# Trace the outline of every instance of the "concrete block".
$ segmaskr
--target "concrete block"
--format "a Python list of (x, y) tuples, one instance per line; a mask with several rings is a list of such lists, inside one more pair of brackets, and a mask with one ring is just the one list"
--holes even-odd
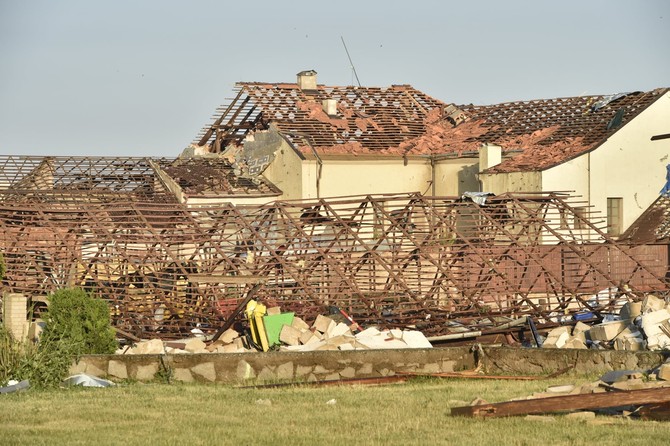
[(280, 332), (279, 338), (280, 342), (281, 342), (287, 345), (299, 345), (301, 336), (302, 333), (291, 325), (283, 325)]
[(191, 371), (195, 374), (199, 376), (208, 381), (212, 382), (216, 381), (216, 372), (215, 367), (213, 362), (204, 362), (191, 367)]
[(266, 309), (266, 315), (276, 315), (281, 314), (281, 308), (279, 307), (270, 307)]
[(239, 338), (239, 333), (235, 330), (231, 328), (230, 328), (224, 332), (219, 338), (218, 341), (219, 341), (225, 344), (229, 344), (233, 342), (236, 338)]
[(291, 326), (296, 329), (300, 331), (301, 333), (309, 330), (309, 325), (302, 319), (296, 316), (295, 316), (292, 322)]
[(206, 345), (201, 339), (197, 338), (191, 338), (185, 342), (184, 350), (191, 353), (201, 353), (206, 352)]
[(322, 333), (327, 333), (329, 327), (330, 327), (331, 323), (334, 324), (336, 323), (330, 318), (325, 316), (319, 315), (318, 315), (312, 327)]
[(353, 335), (349, 327), (349, 326), (344, 323), (337, 323), (328, 333), (330, 338), (331, 337), (335, 337), (345, 335)]
[(642, 307), (641, 309), (642, 313), (653, 312), (661, 310), (665, 308), (665, 303), (664, 299), (662, 299), (652, 294), (647, 294), (642, 302)]
[(344, 343), (346, 344), (342, 344), (338, 345), (338, 349), (341, 351), (352, 351), (356, 349), (356, 348), (353, 344), (349, 343)]
[(572, 335), (576, 336), (581, 333), (585, 333), (589, 331), (591, 327), (583, 322), (579, 321), (580, 322), (577, 322), (573, 328)]
[(659, 368), (656, 374), (657, 378), (661, 380), (670, 381), (670, 363), (663, 363)]
[(628, 320), (619, 320), (595, 325), (590, 329), (589, 333), (592, 340), (608, 341), (612, 340), (628, 326), (629, 322)]
[(406, 343), (408, 348), (432, 348), (432, 344), (430, 343), (422, 332), (413, 330), (404, 330), (402, 333), (402, 340)]
[(175, 381), (188, 382), (194, 382), (194, 379), (192, 375), (190, 370), (187, 368), (175, 368), (173, 371), (172, 377)]
[(159, 369), (158, 363), (152, 363), (154, 364), (142, 365), (138, 366), (136, 370), (134, 378), (139, 381), (150, 381), (154, 379), (156, 374)]
[(666, 309), (662, 309), (656, 311), (648, 312), (642, 315), (641, 322), (641, 327), (644, 332), (647, 336), (663, 333), (661, 326), (662, 323), (670, 319), (670, 312)]
[(570, 340), (571, 336), (565, 331), (560, 331), (555, 334), (549, 333), (551, 334), (547, 337), (542, 345), (542, 348), (563, 348), (568, 341)]
[(164, 354), (164, 346), (163, 342), (159, 339), (151, 339), (153, 340), (139, 342), (128, 351), (128, 354)]
[(577, 337), (572, 337), (564, 344), (563, 348), (570, 349), (587, 349), (586, 343), (581, 338)]
[(555, 337), (557, 338), (565, 334), (571, 335), (571, 327), (567, 326), (560, 326), (553, 329), (548, 332), (547, 337)]
[(640, 315), (642, 311), (642, 302), (638, 301), (639, 302), (628, 302), (623, 305), (619, 313), (621, 319), (633, 319)]
[(128, 377), (127, 368), (125, 363), (117, 360), (110, 360), (108, 364), (108, 375), (121, 379), (127, 379)]
[(240, 350), (238, 346), (234, 344), (226, 344), (228, 345), (223, 345), (218, 347), (216, 351), (218, 353), (236, 353)]

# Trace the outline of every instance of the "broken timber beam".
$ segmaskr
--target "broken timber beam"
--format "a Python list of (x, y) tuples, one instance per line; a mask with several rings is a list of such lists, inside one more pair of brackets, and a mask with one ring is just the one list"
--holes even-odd
[(585, 394), (562, 396), (525, 400), (457, 407), (451, 409), (451, 414), (455, 416), (478, 417), (499, 417), (572, 411), (578, 410), (607, 408), (632, 405), (640, 406), (670, 402), (670, 388), (655, 388), (649, 389), (591, 394)]

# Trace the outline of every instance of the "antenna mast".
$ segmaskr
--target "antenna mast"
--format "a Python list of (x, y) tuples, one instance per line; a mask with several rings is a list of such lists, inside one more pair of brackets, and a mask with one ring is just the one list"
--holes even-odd
[(361, 84), (359, 79), (354, 65), (349, 53), (344, 39), (341, 35), (341, 40), (343, 44), (346, 53), (351, 66), (351, 68), (355, 77), (359, 87), (361, 87)]

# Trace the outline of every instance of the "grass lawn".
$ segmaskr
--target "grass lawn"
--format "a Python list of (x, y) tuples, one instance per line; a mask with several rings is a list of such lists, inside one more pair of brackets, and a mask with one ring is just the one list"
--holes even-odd
[[(576, 445), (667, 444), (670, 433), (670, 423), (632, 420), (600, 416), (589, 422), (567, 419), (559, 415), (547, 420), (516, 418), (480, 420), (450, 416), (450, 408), (467, 404), (477, 396), (492, 402), (528, 395), (554, 384), (580, 384), (589, 380), (564, 378), (543, 381), (413, 380), (404, 384), (370, 387), (365, 386), (313, 388), (240, 389), (221, 385), (122, 384), (112, 388), (74, 388), (49, 391), (30, 391), (0, 395), (0, 444), (44, 444), (203, 445), (221, 444), (250, 445), (262, 444), (316, 445), (331, 444), (354, 445), (387, 444), (512, 445)], [(326, 404), (334, 399), (336, 404)]]

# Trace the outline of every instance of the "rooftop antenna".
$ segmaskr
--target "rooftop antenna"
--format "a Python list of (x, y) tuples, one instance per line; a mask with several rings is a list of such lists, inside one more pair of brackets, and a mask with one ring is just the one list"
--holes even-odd
[(346, 53), (351, 66), (352, 71), (355, 77), (359, 87), (361, 87), (361, 84), (359, 79), (354, 65), (349, 53), (344, 39), (341, 35), (341, 40), (343, 44)]

